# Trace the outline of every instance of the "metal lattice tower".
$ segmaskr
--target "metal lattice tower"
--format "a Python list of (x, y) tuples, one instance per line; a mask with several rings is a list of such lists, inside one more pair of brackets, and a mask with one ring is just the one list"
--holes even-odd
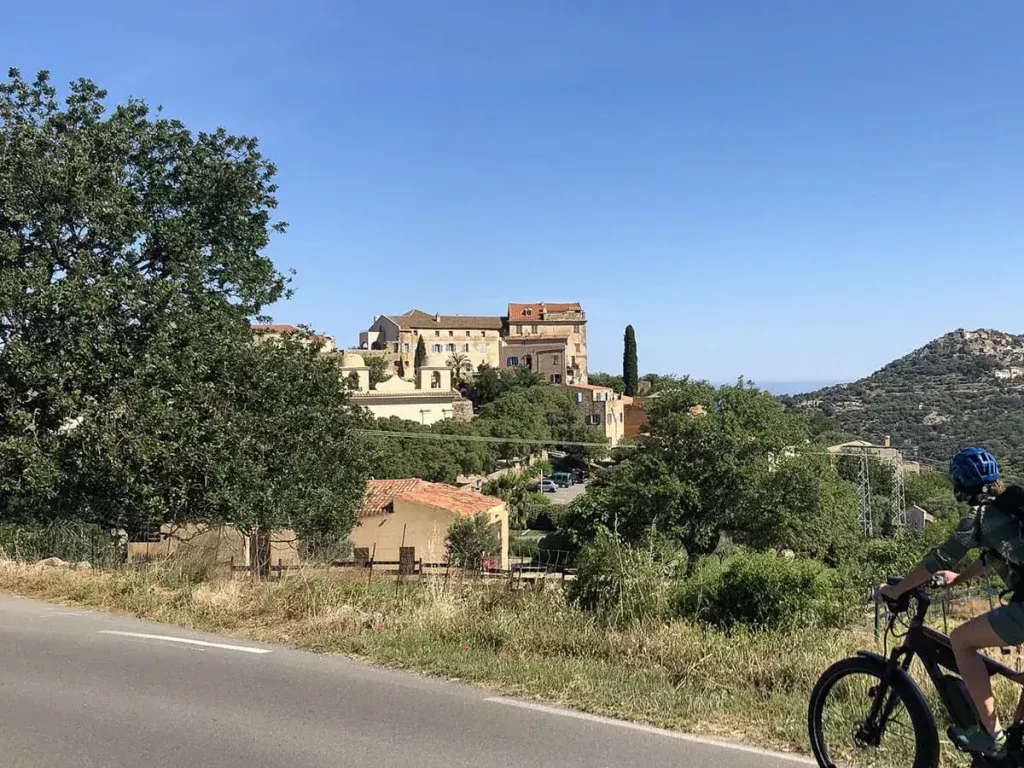
[(867, 448), (863, 448), (858, 452), (860, 465), (857, 477), (857, 486), (861, 527), (864, 534), (870, 538), (873, 534), (870, 480), (868, 453)]
[(891, 502), (892, 507), (891, 511), (893, 523), (903, 529), (907, 525), (904, 474), (902, 455), (900, 451), (896, 450), (893, 453), (892, 466), (893, 478), (892, 482), (893, 488)]

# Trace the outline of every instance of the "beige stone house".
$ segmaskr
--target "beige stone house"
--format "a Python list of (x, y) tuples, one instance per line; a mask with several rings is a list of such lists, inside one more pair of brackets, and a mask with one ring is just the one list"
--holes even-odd
[[(517, 367), (523, 364), (547, 375), (562, 375), (564, 384), (587, 384), (587, 360), (586, 317), (580, 303), (550, 303), (541, 302), (529, 304), (509, 303), (501, 362), (504, 367)], [(548, 358), (548, 370), (541, 371), (545, 355), (560, 355), (558, 363)], [(528, 354), (531, 361), (526, 362)]]
[(428, 562), (446, 562), (446, 537), (452, 522), (460, 518), (486, 513), (500, 531), (501, 550), (497, 555), (497, 567), (504, 568), (508, 566), (509, 546), (508, 511), (504, 501), (467, 489), (415, 479), (369, 480), (359, 520), (351, 535), (352, 544), (357, 548), (365, 548), (378, 561), (398, 561), (400, 546), (414, 547), (416, 558)]
[(280, 563), (286, 566), (293, 566), (299, 564), (299, 541), (294, 531), (282, 529), (270, 531), (264, 536), (247, 535), (232, 525), (182, 524), (165, 524), (160, 527), (159, 533), (146, 541), (132, 541), (128, 543), (128, 560), (156, 560), (176, 556), (200, 558), (204, 562), (217, 567), (226, 569), (233, 565), (237, 567), (251, 567), (256, 560), (276, 566)]
[(574, 398), (585, 414), (585, 422), (589, 425), (603, 428), (605, 435), (611, 446), (617, 445), (625, 435), (625, 412), (623, 396), (608, 387), (585, 384), (573, 384), (568, 387), (573, 393)]
[(365, 408), (376, 418), (396, 417), (424, 424), (432, 424), (445, 419), (468, 420), (472, 417), (472, 404), (457, 391), (452, 388), (452, 372), (440, 355), (429, 356), (425, 365), (415, 370), (415, 377), (411, 381), (394, 374), (371, 390), (369, 386), (369, 370), (360, 354), (349, 351), (342, 356), (340, 371), (341, 377), (352, 381), (352, 403)]
[(454, 353), (467, 356), (474, 371), (482, 364), (498, 368), (503, 325), (502, 318), (497, 316), (467, 316), (431, 314), (414, 309), (400, 315), (379, 315), (368, 330), (360, 333), (359, 345), (361, 349), (379, 349), (387, 352), (395, 373), (404, 377), (412, 374), (418, 338), (423, 338), (428, 355), (439, 356), (446, 362)]

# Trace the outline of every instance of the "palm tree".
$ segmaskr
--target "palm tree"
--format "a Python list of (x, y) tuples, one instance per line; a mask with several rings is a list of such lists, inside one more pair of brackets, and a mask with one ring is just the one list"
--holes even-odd
[(496, 497), (505, 501), (508, 509), (510, 528), (525, 528), (533, 494), (531, 495), (528, 478), (523, 474), (510, 472), (499, 476), (485, 483), (482, 490), (484, 494)]
[(471, 373), (473, 369), (472, 363), (467, 355), (463, 353), (452, 353), (447, 361), (447, 366), (451, 369), (454, 383), (458, 386), (464, 383), (466, 374)]

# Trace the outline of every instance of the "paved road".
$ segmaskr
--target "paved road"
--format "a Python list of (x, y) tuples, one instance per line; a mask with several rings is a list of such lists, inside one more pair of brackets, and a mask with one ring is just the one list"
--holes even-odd
[(110, 768), (121, 766), (156, 768), (356, 768), (554, 765), (564, 768), (635, 766), (693, 766), (701, 768), (763, 768), (807, 764), (803, 760), (720, 744), (502, 698), (470, 687), (372, 667), (339, 658), (292, 651), (187, 631), (177, 628), (0, 596), (0, 763), (6, 768)]

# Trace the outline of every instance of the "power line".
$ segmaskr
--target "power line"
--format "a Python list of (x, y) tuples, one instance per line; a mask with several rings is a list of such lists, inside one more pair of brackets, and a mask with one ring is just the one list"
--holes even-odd
[(430, 433), (403, 432), (383, 430), (357, 429), (353, 431), (357, 434), (372, 436), (393, 437), (428, 440), (477, 442), (484, 443), (511, 444), (551, 445), (556, 446), (591, 447), (608, 449), (615, 448), (637, 448), (636, 444), (621, 444), (617, 446), (612, 446), (607, 443), (601, 443), (534, 438), (508, 438), (474, 435), (461, 435)]

